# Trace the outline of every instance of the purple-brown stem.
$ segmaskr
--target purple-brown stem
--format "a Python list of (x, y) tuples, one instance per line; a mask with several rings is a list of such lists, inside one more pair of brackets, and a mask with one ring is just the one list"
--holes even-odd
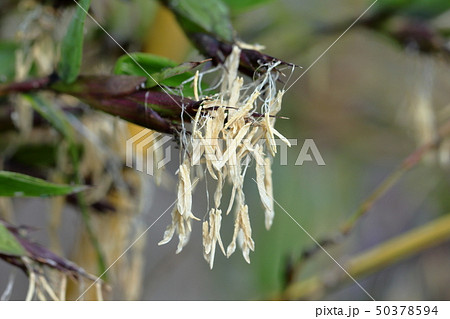
[[(212, 60), (215, 65), (224, 63), (227, 56), (231, 55), (233, 44), (221, 41), (211, 35), (203, 33), (192, 33), (188, 35), (195, 47), (205, 56), (212, 59)], [(247, 49), (242, 49), (240, 55), (240, 60), (239, 71), (251, 77), (253, 77), (255, 73), (263, 73), (267, 70), (262, 66), (265, 64), (280, 61), (282, 65), (294, 66), (294, 64), (288, 63), (271, 56), (267, 55), (255, 50)]]
[(4, 84), (0, 86), (0, 96), (15, 93), (27, 93), (42, 90), (49, 90), (57, 93), (68, 94), (76, 97), (94, 108), (136, 124), (164, 133), (173, 134), (179, 129), (178, 125), (182, 119), (189, 121), (194, 115), (201, 102), (154, 90), (144, 89), (146, 77), (115, 75), (113, 76), (81, 76), (73, 83), (69, 85), (49, 77), (39, 78), (17, 83)]

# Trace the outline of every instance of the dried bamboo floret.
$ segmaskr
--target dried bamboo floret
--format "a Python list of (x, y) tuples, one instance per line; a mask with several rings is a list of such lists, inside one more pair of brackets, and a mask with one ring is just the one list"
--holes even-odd
[(190, 175), (190, 166), (187, 160), (179, 167), (179, 176), (178, 193), (178, 197), (177, 205), (178, 211), (181, 215), (190, 216), (192, 215), (191, 209), (192, 205), (192, 195)]
[[(271, 158), (276, 152), (275, 136), (290, 146), (288, 140), (273, 127), (277, 114), (280, 110), (284, 91), (277, 91), (276, 84), (278, 73), (275, 69), (279, 62), (264, 63), (265, 73), (260, 73), (253, 79), (247, 83), (238, 74), (240, 48), (235, 46), (221, 69), (221, 78), (220, 92), (211, 96), (203, 96), (198, 91), (201, 74), (197, 73), (193, 79), (196, 98), (203, 100), (191, 124), (193, 134), (183, 136), (186, 147), (182, 154), (182, 163), (179, 169), (178, 206), (172, 213), (172, 223), (168, 227), (160, 244), (168, 243), (176, 232), (180, 240), (177, 253), (183, 248), (189, 238), (191, 221), (194, 217), (191, 211), (192, 199), (191, 178), (201, 178), (204, 171), (213, 179), (216, 186), (213, 199), (213, 206), (207, 215), (209, 219), (203, 221), (203, 235), (204, 257), (212, 269), (214, 261), (216, 243), (228, 258), (234, 252), (238, 243), (246, 261), (250, 263), (250, 253), (255, 247), (252, 236), (248, 207), (245, 203), (243, 187), (246, 172), (252, 156), (256, 161), (257, 186), (265, 213), (265, 225), (268, 230), (273, 223), (274, 209), (272, 194)], [(226, 207), (225, 215), (229, 214), (234, 206), (236, 210), (233, 237), (225, 252), (220, 235), (220, 229), (222, 217), (222, 193), (225, 183), (231, 184), (232, 188), (230, 199)]]
[(262, 166), (256, 160), (256, 178), (258, 189), (260, 195), (261, 201), (265, 209), (265, 223), (266, 229), (270, 229), (273, 221), (274, 215), (273, 195), (272, 184), (271, 167), (270, 158), (266, 157)]
[(221, 214), (221, 210), (212, 208), (209, 214), (209, 224), (207, 220), (203, 222), (203, 236), (204, 256), (205, 260), (209, 263), (211, 270), (213, 267), (216, 246), (217, 242), (223, 253), (225, 254), (225, 250), (223, 244), (220, 234), (221, 221), (222, 219)]
[(231, 256), (234, 252), (236, 247), (236, 240), (238, 240), (240, 246), (245, 260), (250, 264), (250, 258), (249, 256), (250, 250), (254, 251), (254, 242), (251, 236), (252, 232), (248, 212), (248, 205), (242, 205), (238, 211), (235, 221), (233, 238), (231, 242), (227, 248), (227, 257)]
[(172, 238), (176, 231), (178, 235), (179, 241), (176, 252), (177, 254), (182, 251), (183, 247), (186, 245), (189, 240), (191, 231), (191, 218), (187, 217), (187, 218), (182, 216), (176, 208), (172, 212), (172, 222), (167, 228), (164, 234), (163, 239), (157, 244), (162, 245), (168, 243)]

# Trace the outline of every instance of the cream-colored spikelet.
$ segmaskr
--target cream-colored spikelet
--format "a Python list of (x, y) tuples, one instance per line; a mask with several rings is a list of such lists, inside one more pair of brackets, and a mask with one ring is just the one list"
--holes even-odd
[[(223, 66), (218, 68), (221, 73), (221, 81), (220, 92), (211, 96), (203, 96), (196, 91), (196, 96), (203, 102), (191, 124), (191, 135), (184, 134), (182, 160), (178, 173), (179, 181), (177, 206), (172, 213), (172, 223), (168, 227), (160, 244), (166, 244), (177, 232), (179, 239), (177, 254), (186, 245), (191, 231), (191, 220), (196, 219), (192, 211), (192, 180), (203, 177), (201, 172), (207, 172), (217, 186), (213, 198), (213, 206), (203, 220), (203, 237), (204, 257), (212, 269), (217, 243), (226, 257), (233, 254), (238, 244), (245, 259), (250, 264), (250, 252), (255, 248), (250, 221), (249, 209), (245, 202), (243, 187), (246, 172), (252, 160), (256, 163), (256, 182), (265, 214), (265, 223), (267, 230), (271, 227), (274, 215), (271, 168), (272, 158), (276, 152), (275, 136), (289, 145), (288, 141), (274, 128), (275, 118), (280, 109), (284, 91), (275, 89), (278, 73), (275, 69), (280, 63), (275, 62), (264, 65), (267, 71), (246, 83), (243, 78), (238, 76), (240, 49), (236, 45)], [(222, 218), (228, 216), (234, 207), (235, 213), (234, 232), (230, 243), (225, 251), (220, 232)], [(228, 202), (222, 203), (222, 192), (225, 182), (231, 185), (231, 196)], [(199, 73), (194, 77), (194, 88), (198, 88)], [(221, 216), (223, 210), (226, 216)]]
[(200, 220), (192, 214), (192, 195), (193, 189), (198, 179), (197, 177), (192, 184), (190, 175), (191, 167), (190, 162), (188, 158), (186, 158), (179, 168), (178, 173), (179, 177), (177, 199), (177, 204), (172, 212), (172, 223), (167, 228), (164, 234), (163, 240), (159, 242), (159, 245), (165, 244), (171, 240), (175, 232), (178, 234), (179, 242), (176, 253), (180, 253), (189, 240), (191, 231), (192, 231), (191, 224), (191, 219)]
[(216, 245), (218, 243), (223, 253), (225, 254), (225, 250), (221, 239), (220, 232), (221, 222), (222, 218), (220, 209), (212, 208), (209, 214), (209, 224), (207, 220), (203, 222), (203, 235), (204, 257), (209, 264), (211, 268), (213, 267)]

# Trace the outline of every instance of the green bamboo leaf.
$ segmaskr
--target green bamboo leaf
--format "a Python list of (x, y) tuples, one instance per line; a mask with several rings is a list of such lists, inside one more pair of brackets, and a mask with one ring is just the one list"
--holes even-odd
[(0, 171), (0, 196), (13, 197), (37, 197), (56, 196), (65, 195), (78, 192), (87, 188), (85, 186), (73, 185), (61, 185), (48, 182), (44, 180), (32, 177), (27, 175), (6, 171)]
[(58, 73), (62, 80), (67, 83), (73, 83), (79, 74), (81, 65), (84, 35), (84, 27), (85, 21), (91, 0), (79, 0), (74, 17), (69, 25), (67, 32), (61, 44), (61, 60), (58, 66)]
[(4, 255), (13, 256), (21, 256), (28, 255), (23, 247), (17, 240), (13, 234), (1, 223), (0, 224), (0, 254)]
[(172, 10), (184, 31), (188, 34), (193, 33), (208, 33), (223, 41), (232, 42), (233, 40), (233, 31), (229, 16), (229, 10), (222, 0), (185, 0), (181, 1), (177, 0), (162, 0), (162, 2)]
[(144, 76), (148, 78), (150, 74), (153, 77), (158, 77), (158, 73), (167, 68), (173, 67), (177, 66), (177, 63), (170, 59), (153, 54), (136, 52), (129, 55), (124, 55), (120, 57), (117, 61), (115, 65), (114, 72), (116, 74), (125, 75)]
[[(195, 75), (190, 71), (199, 65), (204, 62), (187, 62), (179, 65), (175, 62), (167, 58), (156, 55), (145, 53), (133, 53), (129, 55), (124, 55), (118, 59), (115, 66), (114, 73), (120, 75), (124, 75), (143, 76), (147, 77), (146, 88), (150, 88), (158, 86), (158, 84), (174, 87), (178, 87), (185, 81)], [(182, 90), (186, 96), (193, 96), (193, 91), (191, 88), (187, 87)]]

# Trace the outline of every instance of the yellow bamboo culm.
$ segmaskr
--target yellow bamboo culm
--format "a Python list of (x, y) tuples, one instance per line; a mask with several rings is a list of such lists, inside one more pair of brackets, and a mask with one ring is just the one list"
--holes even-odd
[(339, 287), (342, 284), (351, 280), (350, 276), (356, 279), (360, 278), (401, 260), (418, 253), (426, 249), (450, 240), (450, 214), (445, 215), (432, 221), (425, 225), (418, 227), (407, 232), (356, 256), (342, 266), (348, 272), (349, 276), (340, 269), (326, 276), (314, 276), (303, 281), (294, 283), (287, 287), (285, 291), (273, 299), (286, 299), (290, 300), (307, 299), (315, 299), (319, 298), (328, 290)]
[(404, 234), (390, 240), (352, 259), (348, 264), (347, 270), (353, 275), (359, 277), (380, 269), (385, 266), (417, 253), (421, 251), (450, 239), (450, 213), (425, 225), (412, 230)]

